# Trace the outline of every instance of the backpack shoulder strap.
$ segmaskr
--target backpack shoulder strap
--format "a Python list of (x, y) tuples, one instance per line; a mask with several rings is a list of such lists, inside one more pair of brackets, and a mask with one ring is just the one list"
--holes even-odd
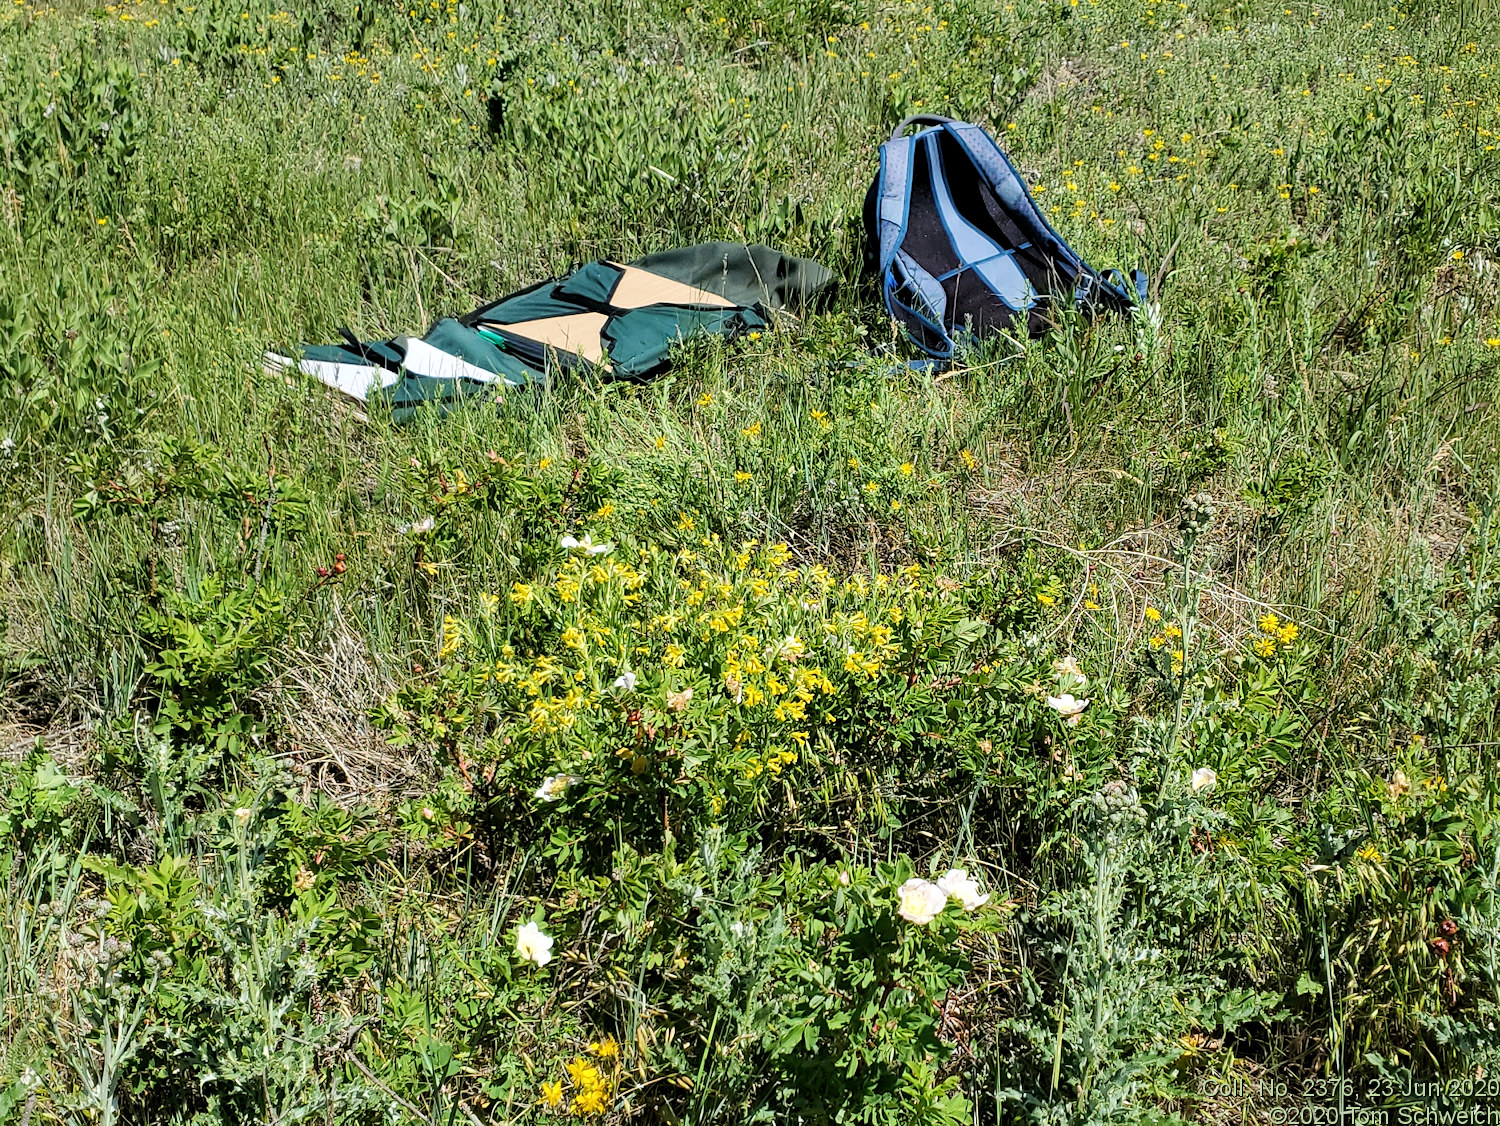
[(910, 137), (896, 137), (881, 145), (879, 155), (878, 196), (876, 202), (879, 250), (878, 269), (883, 273), (889, 268), (906, 233), (912, 186), (912, 168), (915, 139)]
[(1034, 225), (1037, 233), (1049, 242), (1048, 250), (1054, 256), (1062, 260), (1079, 280), (1075, 298), (1081, 303), (1093, 304), (1096, 300), (1119, 311), (1127, 311), (1134, 303), (1144, 304), (1147, 299), (1146, 276), (1140, 269), (1133, 270), (1129, 282), (1117, 271), (1112, 270), (1101, 273), (1087, 264), (1054, 229), (1032, 199), (1023, 179), (1003, 151), (990, 135), (978, 126), (962, 122), (950, 122), (944, 126), (959, 142), (973, 161), (985, 174), (1003, 205)]
[(999, 200), (1017, 219), (1031, 224), (1036, 232), (1050, 241), (1048, 251), (1055, 256), (1073, 260), (1068, 265), (1082, 267), (1082, 263), (1052, 227), (1035, 203), (1021, 176), (1004, 152), (987, 132), (978, 126), (968, 123), (956, 122), (944, 127), (962, 146), (971, 160), (985, 175)]

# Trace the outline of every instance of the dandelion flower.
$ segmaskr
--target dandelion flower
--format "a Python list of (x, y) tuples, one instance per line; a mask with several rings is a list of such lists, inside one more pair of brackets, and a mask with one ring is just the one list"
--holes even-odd
[(948, 897), (960, 903), (965, 912), (972, 912), (989, 901), (989, 895), (981, 892), (979, 883), (969, 876), (965, 869), (951, 869), (935, 883)]
[(543, 933), (535, 922), (528, 922), (518, 928), (516, 938), (516, 953), (522, 960), (531, 962), (540, 967), (545, 966), (552, 959), (553, 938)]
[(1212, 767), (1199, 767), (1192, 772), (1190, 784), (1194, 793), (1201, 793), (1213, 788), (1217, 782), (1217, 773)]
[(920, 925), (926, 924), (942, 912), (948, 902), (948, 894), (936, 884), (921, 878), (913, 877), (905, 882), (898, 890), (898, 914), (905, 920)]

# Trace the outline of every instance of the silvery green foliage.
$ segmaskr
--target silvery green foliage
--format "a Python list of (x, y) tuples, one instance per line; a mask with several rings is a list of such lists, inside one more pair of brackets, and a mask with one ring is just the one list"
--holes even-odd
[(1181, 503), (1178, 527), (1184, 534), (1199, 535), (1208, 529), (1217, 514), (1217, 508), (1211, 495), (1206, 492), (1199, 492), (1184, 498)]

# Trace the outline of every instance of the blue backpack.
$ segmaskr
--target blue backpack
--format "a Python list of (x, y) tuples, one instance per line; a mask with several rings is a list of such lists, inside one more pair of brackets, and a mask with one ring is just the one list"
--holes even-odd
[[(1039, 335), (1051, 327), (1054, 306), (1069, 302), (1087, 317), (1102, 311), (1127, 313), (1146, 296), (1146, 275), (1136, 269), (1129, 285), (1119, 271), (1096, 272), (1069, 247), (1044, 218), (1009, 159), (982, 127), (941, 117), (918, 115), (905, 119), (880, 148), (880, 170), (865, 200), (866, 265), (879, 279), (887, 309), (919, 348), (941, 361), (952, 357), (956, 336), (969, 332), (977, 337), (1008, 328), (1021, 317), (1030, 335)], [(906, 127), (919, 123), (928, 126), (905, 136)]]

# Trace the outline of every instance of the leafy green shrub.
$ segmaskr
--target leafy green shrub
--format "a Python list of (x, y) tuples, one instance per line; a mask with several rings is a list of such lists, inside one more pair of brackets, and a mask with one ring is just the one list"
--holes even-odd
[(138, 430), (160, 397), (159, 332), (143, 277), (129, 273), (115, 281), (109, 273), (39, 265), (9, 279), (0, 296), (0, 407), (6, 438), (18, 455), (57, 441), (111, 443)]
[(0, 803), (0, 845), (8, 853), (16, 850), (27, 852), (39, 851), (45, 843), (55, 839), (69, 844), (78, 840), (82, 826), (76, 823), (81, 787), (60, 770), (50, 755), (39, 752), (29, 756), (21, 763), (4, 768), (6, 783)]
[(136, 69), (83, 37), (68, 45), (58, 45), (49, 50), (8, 52), (0, 66), (0, 184), (12, 194), (20, 216), (34, 229), (76, 216), (91, 224), (96, 217), (106, 221), (114, 212), (145, 131), (145, 118), (138, 104)]

